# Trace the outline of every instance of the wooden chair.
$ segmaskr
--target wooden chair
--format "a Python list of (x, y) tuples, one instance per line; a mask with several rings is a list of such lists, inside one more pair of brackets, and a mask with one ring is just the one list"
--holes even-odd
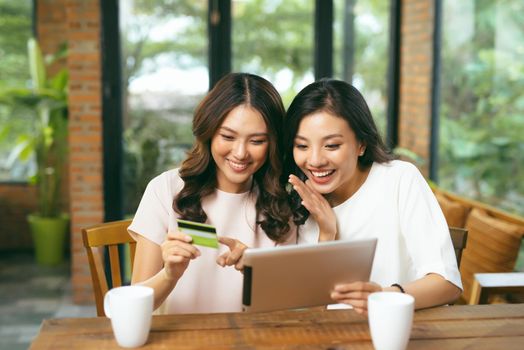
[(455, 251), (457, 262), (457, 266), (460, 267), (460, 265), (462, 254), (463, 249), (465, 249), (467, 241), (468, 232), (466, 229), (462, 228), (453, 227), (449, 227), (449, 229), (452, 241), (453, 246)]
[(471, 297), (469, 301), (469, 305), (482, 304), (487, 304), (489, 296), (492, 294), (509, 293), (513, 293), (524, 294), (524, 272), (509, 272), (505, 273), (498, 272), (494, 273), (475, 273), (472, 288)]
[[(524, 238), (524, 217), (506, 212), (491, 206), (441, 189), (432, 184), (432, 189), (437, 197), (449, 225), (468, 228), (469, 234), (469, 240), (468, 249), (462, 257), (464, 261), (462, 265), (462, 275), (464, 290), (463, 301), (469, 304), (484, 303), (487, 298), (486, 293), (491, 294), (510, 292), (508, 286), (519, 292), (519, 283), (524, 287), (523, 279), (511, 281), (507, 278), (514, 279), (519, 276), (514, 274), (516, 267), (516, 263), (519, 249), (522, 245), (522, 238)], [(524, 302), (524, 295), (511, 293), (511, 299), (519, 295), (518, 302)], [(483, 240), (489, 236), (489, 244)]]
[(104, 223), (82, 229), (83, 242), (88, 258), (96, 304), (97, 316), (105, 316), (103, 304), (104, 295), (108, 290), (108, 285), (103, 260), (103, 249), (98, 248), (107, 247), (109, 255), (109, 263), (111, 274), (111, 279), (113, 288), (122, 285), (120, 257), (118, 245), (128, 243), (130, 247), (131, 267), (133, 266), (134, 256), (135, 255), (136, 243), (128, 233), (127, 228), (131, 223), (131, 219)]
[[(494, 294), (511, 293), (524, 294), (524, 272), (509, 272), (507, 273), (498, 272), (494, 273), (475, 273), (472, 286), (471, 298), (466, 302), (471, 305), (482, 304), (487, 304), (490, 295)], [(458, 266), (460, 266), (462, 251), (466, 246), (468, 232), (466, 229), (451, 227), (449, 228), (456, 256)]]

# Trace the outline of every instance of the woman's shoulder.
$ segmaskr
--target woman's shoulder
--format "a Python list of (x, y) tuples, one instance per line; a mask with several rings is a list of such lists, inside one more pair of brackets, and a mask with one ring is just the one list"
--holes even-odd
[(403, 178), (407, 176), (416, 176), (420, 175), (419, 169), (413, 164), (409, 162), (400, 160), (394, 160), (384, 163), (373, 163), (374, 171), (382, 176), (386, 176), (390, 179), (398, 179)]
[(394, 160), (379, 166), (382, 170), (380, 173), (380, 179), (384, 185), (383, 187), (391, 189), (397, 194), (402, 193), (414, 192), (421, 193), (430, 193), (431, 191), (426, 179), (418, 168), (413, 164), (409, 162), (398, 160)]
[(383, 163), (374, 163), (374, 167), (375, 166), (383, 171), (388, 172), (410, 172), (417, 171), (418, 173), (418, 168), (413, 164), (409, 162), (400, 160), (393, 160)]
[(152, 189), (159, 189), (163, 192), (173, 193), (180, 191), (184, 184), (184, 183), (179, 174), (179, 168), (175, 168), (163, 172), (155, 177), (149, 182), (148, 187)]
[(371, 172), (369, 182), (379, 187), (396, 188), (399, 186), (403, 186), (408, 185), (414, 182), (422, 182), (424, 179), (418, 168), (413, 164), (409, 162), (398, 160), (393, 160), (385, 163), (374, 163)]

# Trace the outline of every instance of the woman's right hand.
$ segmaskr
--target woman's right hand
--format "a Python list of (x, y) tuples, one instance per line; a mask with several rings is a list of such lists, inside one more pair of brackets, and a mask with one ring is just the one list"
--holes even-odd
[(337, 223), (336, 216), (328, 201), (309, 184), (309, 179), (304, 182), (294, 175), (289, 175), (289, 181), (293, 186), (294, 189), (302, 199), (302, 204), (310, 213), (310, 214), (317, 223), (319, 227), (319, 241), (333, 240), (336, 238), (337, 230)]
[(201, 255), (200, 251), (191, 243), (192, 239), (190, 236), (177, 231), (168, 233), (165, 241), (161, 245), (162, 257), (164, 264), (164, 270), (167, 278), (171, 280), (178, 280), (183, 274), (189, 264), (190, 260), (194, 259)]
[(367, 315), (368, 307), (368, 296), (373, 293), (383, 291), (382, 287), (376, 283), (372, 282), (357, 281), (354, 282), (336, 285), (334, 289), (331, 293), (331, 298), (338, 303), (344, 303), (352, 306), (357, 313)]

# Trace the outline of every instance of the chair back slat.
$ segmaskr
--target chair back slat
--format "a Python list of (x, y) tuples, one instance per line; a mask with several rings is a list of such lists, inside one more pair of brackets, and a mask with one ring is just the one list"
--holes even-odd
[(105, 271), (103, 254), (105, 246), (108, 249), (109, 263), (111, 274), (112, 287), (122, 286), (120, 259), (118, 245), (129, 243), (130, 247), (131, 263), (134, 259), (136, 243), (128, 233), (127, 228), (131, 223), (131, 220), (121, 220), (97, 225), (82, 229), (82, 234), (84, 246), (87, 254), (91, 273), (92, 282), (98, 316), (105, 316), (103, 308), (103, 298), (108, 289), (107, 277)]
[(100, 297), (102, 298), (109, 289), (104, 268), (103, 249), (97, 248), (89, 248), (92, 252), (94, 260), (94, 263), (96, 267), (96, 271), (95, 271), (98, 284), (100, 285)]
[(131, 272), (132, 274), (134, 264), (134, 260), (136, 249), (136, 242), (130, 242), (129, 245), (130, 251), (131, 265)]
[(118, 248), (118, 245), (109, 245), (108, 248), (110, 264), (111, 272), (112, 288), (119, 287), (122, 285), (121, 275), (120, 262), (120, 256)]
[(454, 248), (457, 261), (457, 266), (460, 267), (461, 258), (463, 249), (467, 248), (466, 247), (468, 232), (466, 229), (462, 228), (453, 227), (449, 227), (452, 243)]

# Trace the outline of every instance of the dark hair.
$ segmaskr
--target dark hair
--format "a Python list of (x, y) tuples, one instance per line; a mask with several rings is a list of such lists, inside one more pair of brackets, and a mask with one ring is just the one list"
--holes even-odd
[[(378, 131), (368, 106), (362, 94), (354, 87), (346, 82), (333, 79), (322, 79), (307, 86), (299, 92), (292, 102), (287, 112), (284, 129), (285, 129), (284, 148), (285, 152), (284, 171), (285, 180), (290, 174), (294, 174), (305, 180), (306, 176), (294, 162), (293, 154), (294, 140), (301, 122), (303, 118), (317, 112), (324, 111), (336, 117), (343, 118), (355, 134), (357, 140), (366, 146), (364, 154), (358, 158), (358, 166), (362, 169), (368, 168), (375, 162), (382, 163), (390, 161), (394, 158), (385, 145)], [(300, 204), (301, 200), (294, 191), (291, 197), (291, 205), (294, 215), (295, 224), (303, 224), (309, 215), (308, 211)]]
[(281, 131), (285, 112), (280, 95), (270, 82), (258, 76), (244, 73), (230, 73), (221, 79), (199, 104), (195, 110), (193, 122), (193, 133), (195, 137), (195, 143), (180, 167), (179, 172), (181, 177), (184, 181), (184, 187), (173, 200), (173, 209), (185, 219), (204, 223), (207, 219), (207, 215), (202, 207), (201, 200), (215, 191), (217, 183), (216, 176), (216, 166), (211, 154), (211, 140), (226, 117), (236, 107), (246, 105), (256, 110), (262, 115), (268, 130), (268, 156), (261, 168), (257, 170), (253, 176), (253, 184), (257, 186), (258, 194), (255, 205), (257, 222), (265, 232), (269, 238), (277, 242), (283, 241), (289, 230), (289, 220), (291, 213), (287, 199), (287, 195), (280, 181), (282, 172), (282, 138)]

